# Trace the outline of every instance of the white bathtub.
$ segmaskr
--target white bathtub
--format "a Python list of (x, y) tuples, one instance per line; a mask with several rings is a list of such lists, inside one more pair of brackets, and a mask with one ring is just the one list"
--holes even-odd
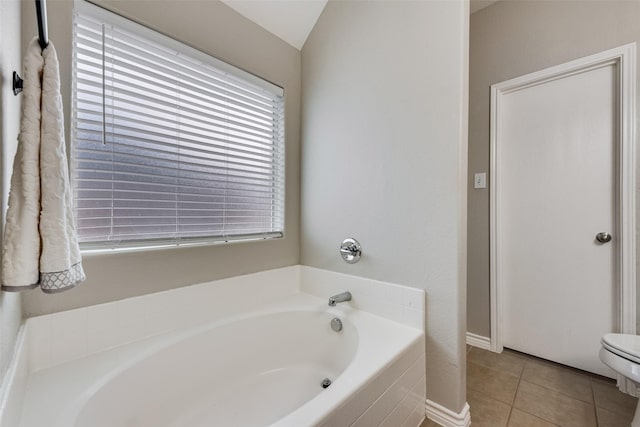
[[(416, 427), (424, 417), (424, 331), (356, 308), (350, 303), (328, 308), (326, 299), (287, 287), (287, 295), (277, 294), (275, 300), (241, 309), (210, 320), (196, 322), (38, 370), (28, 375), (19, 421), (15, 424), (2, 423), (3, 427), (215, 427), (271, 426), (275, 427), (334, 426), (369, 426), (380, 425)], [(342, 320), (343, 330), (335, 333), (329, 325), (334, 316)], [(333, 383), (325, 390), (320, 384), (327, 377)], [(356, 302), (359, 294), (352, 291)]]

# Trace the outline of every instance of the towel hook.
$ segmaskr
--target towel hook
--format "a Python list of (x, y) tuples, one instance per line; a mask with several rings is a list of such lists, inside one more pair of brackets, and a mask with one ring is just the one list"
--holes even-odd
[(13, 71), (13, 75), (12, 82), (13, 92), (16, 96), (23, 91), (23, 80), (18, 74), (16, 71)]

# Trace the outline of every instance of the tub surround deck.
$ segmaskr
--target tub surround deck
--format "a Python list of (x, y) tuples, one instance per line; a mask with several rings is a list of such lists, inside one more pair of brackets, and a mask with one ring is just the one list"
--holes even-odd
[[(187, 287), (151, 295), (29, 319), (24, 324), (17, 357), (7, 384), (9, 391), (3, 401), (0, 425), (10, 427), (73, 426), (83, 405), (107, 382), (128, 367), (175, 344), (223, 326), (249, 318), (277, 313), (305, 312), (340, 317), (347, 327), (355, 327), (358, 336), (352, 360), (330, 387), (275, 422), (274, 426), (362, 426), (381, 425), (410, 427), (419, 425), (425, 416), (424, 291), (301, 266), (294, 266)], [(328, 308), (328, 296), (346, 290), (353, 294), (353, 301)], [(60, 414), (58, 424), (52, 424), (48, 414)], [(251, 351), (249, 347), (238, 347), (232, 351)]]

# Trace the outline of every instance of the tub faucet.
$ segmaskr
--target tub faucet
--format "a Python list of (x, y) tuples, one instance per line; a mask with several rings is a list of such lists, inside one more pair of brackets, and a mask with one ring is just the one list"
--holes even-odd
[(329, 300), (328, 305), (331, 306), (336, 306), (336, 303), (344, 302), (352, 300), (352, 296), (350, 292), (347, 291), (330, 297)]

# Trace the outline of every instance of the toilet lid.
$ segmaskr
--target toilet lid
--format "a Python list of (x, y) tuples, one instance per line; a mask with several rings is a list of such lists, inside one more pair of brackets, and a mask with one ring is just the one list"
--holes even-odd
[(610, 351), (620, 356), (636, 363), (640, 363), (640, 336), (628, 334), (615, 334), (605, 334), (601, 341), (604, 347)]

